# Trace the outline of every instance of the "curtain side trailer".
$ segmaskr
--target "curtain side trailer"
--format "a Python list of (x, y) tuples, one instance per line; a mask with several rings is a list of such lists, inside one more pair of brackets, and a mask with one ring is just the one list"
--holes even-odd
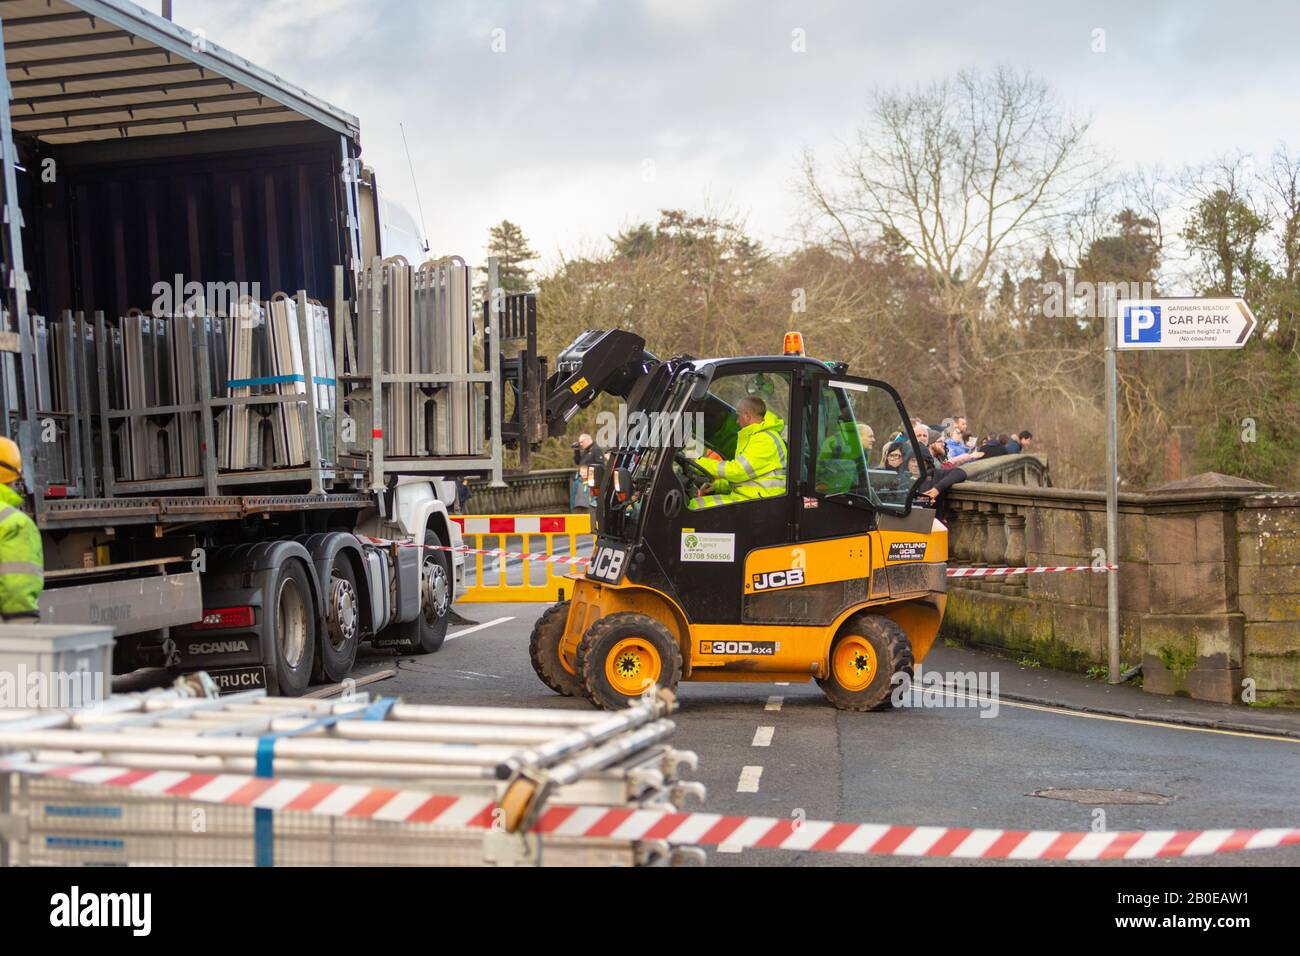
[[(425, 399), (460, 382), (469, 396), (452, 414), (477, 417), (480, 446), (444, 458), (396, 460), (384, 444), (383, 400), (372, 402), (362, 435), (347, 436), (356, 409), (391, 386), (381, 360), (359, 367), (354, 336), (365, 275), (387, 254), (373, 173), (361, 165), (358, 120), (195, 34), (122, 0), (19, 0), (4, 4), (0, 56), (10, 90), (2, 111), (5, 294), (0, 326), (0, 424), (24, 449), (24, 486), (45, 545), (46, 587), (41, 603), (42, 621), (115, 626), (115, 674), (151, 665), (182, 673), (206, 669), (226, 691), (265, 687), (273, 694), (300, 695), (312, 682), (344, 680), (363, 641), (424, 654), (442, 645), (454, 597), (464, 586), (464, 558), (454, 510), (458, 475), (502, 476), (502, 371), (504, 339), (495, 310), (477, 328), (464, 289), (462, 343), (483, 365), (410, 388)], [(113, 338), (125, 316), (189, 323), (198, 357), (226, 360), (202, 331), (216, 323), (212, 288), (236, 291), (222, 327), (286, 289), (287, 341), (298, 375), (270, 376), (271, 388), (223, 389), (236, 379), (194, 364), (200, 404), (133, 407), (107, 383), (144, 374), (161, 383), (164, 368), (117, 367)], [(218, 415), (273, 406), (307, 425), (294, 433), (308, 442), (305, 467), (232, 471), (220, 467)], [(134, 428), (148, 437), (144, 470), (197, 449), (200, 465), (127, 475), (124, 443)], [(305, 317), (328, 313), (328, 348)], [(171, 427), (188, 414), (196, 433)], [(180, 377), (186, 362), (172, 361), (166, 374)]]

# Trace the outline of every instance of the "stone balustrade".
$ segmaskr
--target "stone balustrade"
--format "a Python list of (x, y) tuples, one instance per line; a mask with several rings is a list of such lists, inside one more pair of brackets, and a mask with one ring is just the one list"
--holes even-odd
[[(1210, 488), (1120, 495), (1120, 564), (1121, 658), (1127, 666), (1141, 662), (1146, 690), (1226, 702), (1255, 699), (1258, 703), (1300, 704), (1300, 495)], [(1107, 662), (1107, 577), (1105, 573), (1073, 572), (989, 578), (953, 578), (944, 626), (945, 636), (1025, 655), (1050, 666), (1079, 670)], [(1105, 496), (1101, 493), (970, 481), (953, 488), (944, 507), (950, 530), (950, 563), (955, 566), (1052, 566), (1106, 564)]]

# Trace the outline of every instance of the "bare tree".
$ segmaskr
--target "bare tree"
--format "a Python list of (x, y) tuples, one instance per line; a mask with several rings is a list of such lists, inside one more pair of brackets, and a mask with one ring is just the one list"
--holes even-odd
[(1273, 154), (1269, 170), (1262, 176), (1268, 195), (1268, 201), (1273, 221), (1277, 223), (1281, 276), (1288, 282), (1295, 282), (1300, 272), (1300, 157), (1290, 155), (1285, 145), (1280, 145)]
[(833, 185), (820, 176), (813, 156), (805, 156), (803, 182), (806, 197), (823, 218), (827, 240), (856, 258), (871, 237), (899, 244), (925, 270), (930, 307), (939, 326), (921, 333), (936, 342), (932, 371), (948, 381), (950, 408), (961, 409), (965, 404), (966, 348), (978, 348), (978, 322), (1000, 258), (1033, 237), (1041, 237), (1070, 206), (1072, 191), (1093, 169), (1082, 143), (1088, 124), (1062, 108), (1051, 90), (1034, 76), (999, 67), (989, 73), (966, 72), (923, 89), (878, 92), (856, 142), (838, 157), (839, 182)]

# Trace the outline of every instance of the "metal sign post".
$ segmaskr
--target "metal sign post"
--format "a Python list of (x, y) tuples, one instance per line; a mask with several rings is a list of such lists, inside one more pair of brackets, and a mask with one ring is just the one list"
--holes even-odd
[[(1105, 300), (1105, 333), (1106, 337), (1105, 358), (1107, 437), (1106, 470), (1106, 518), (1107, 524), (1106, 563), (1118, 565), (1118, 435), (1117, 412), (1117, 345), (1116, 324), (1117, 302), (1112, 290), (1108, 290)], [(1108, 682), (1114, 684), (1120, 683), (1119, 573), (1115, 571), (1107, 574), (1108, 666)]]
[[(1118, 350), (1141, 350), (1232, 349), (1243, 348), (1258, 324), (1243, 298), (1176, 298), (1117, 300), (1111, 288), (1106, 293), (1105, 334), (1107, 442), (1106, 508), (1107, 518), (1107, 564), (1118, 564), (1118, 444), (1116, 355)], [(1108, 578), (1107, 599), (1108, 621), (1108, 681), (1117, 684), (1120, 679), (1119, 574), (1111, 573)]]

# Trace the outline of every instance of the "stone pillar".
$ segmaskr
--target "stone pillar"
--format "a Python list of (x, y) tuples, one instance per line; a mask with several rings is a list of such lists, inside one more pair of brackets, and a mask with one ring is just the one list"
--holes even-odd
[[(1005, 521), (1006, 515), (998, 510), (995, 504), (986, 516), (986, 539), (983, 564), (993, 567), (1006, 566), (1005, 556), (1007, 547)], [(1002, 594), (1006, 589), (1004, 578), (988, 578), (989, 589)]]
[[(961, 537), (963, 551), (961, 557), (963, 565), (978, 565), (982, 563), (987, 528), (986, 515), (975, 503), (962, 516), (968, 523), (968, 529)], [(976, 578), (960, 578), (964, 585), (973, 588), (979, 588), (983, 580)]]
[[(1025, 529), (1026, 519), (1022, 513), (1008, 513), (1005, 518), (1007, 544), (1005, 554), (1005, 561), (1008, 566), (1017, 567), (1025, 566), (1027, 559), (1027, 549)], [(1021, 574), (1002, 579), (1010, 591), (1023, 593), (1027, 586), (1027, 575)]]
[(961, 539), (966, 530), (964, 505), (960, 502), (949, 500), (946, 504), (946, 522), (948, 526), (948, 562), (951, 567), (960, 563), (960, 550), (962, 546)]

